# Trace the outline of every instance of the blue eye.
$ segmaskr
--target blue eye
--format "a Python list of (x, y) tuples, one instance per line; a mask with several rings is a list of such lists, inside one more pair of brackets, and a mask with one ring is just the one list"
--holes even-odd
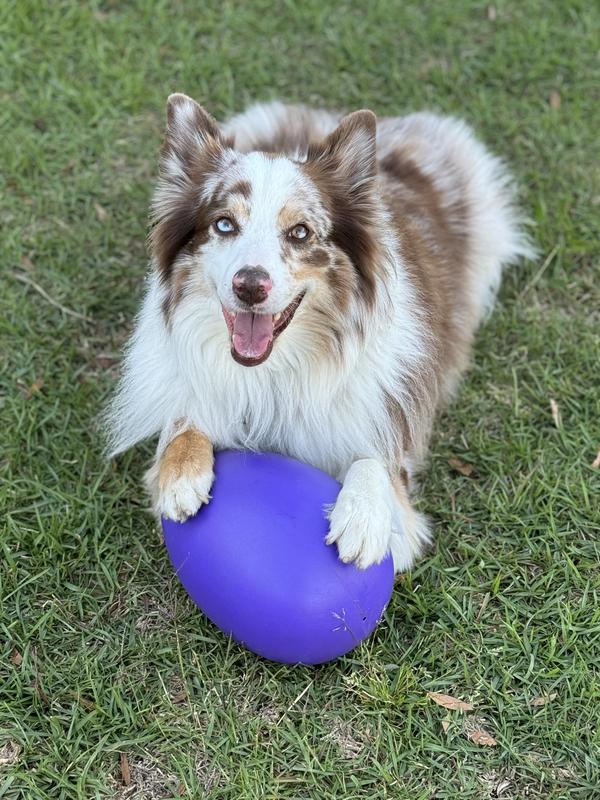
[(236, 231), (236, 227), (234, 223), (229, 217), (223, 217), (216, 220), (214, 224), (214, 228), (218, 233), (226, 235), (234, 233)]
[(310, 232), (307, 226), (303, 224), (296, 224), (289, 232), (289, 237), (300, 241), (305, 240), (310, 236)]

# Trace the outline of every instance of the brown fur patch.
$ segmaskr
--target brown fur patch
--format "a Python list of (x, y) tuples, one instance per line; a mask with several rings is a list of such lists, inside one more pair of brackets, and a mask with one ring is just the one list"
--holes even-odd
[(176, 436), (167, 446), (160, 461), (158, 476), (158, 485), (161, 490), (183, 476), (188, 475), (212, 472), (214, 460), (212, 443), (205, 435), (194, 429), (189, 429)]
[(346, 311), (349, 305), (356, 283), (354, 272), (350, 260), (342, 254), (338, 254), (325, 274), (330, 288), (336, 300), (336, 304), (342, 312)]
[(430, 345), (432, 352), (432, 373), (428, 382), (431, 400), (437, 405), (449, 398), (460, 372), (466, 367), (474, 331), (472, 325), (464, 323), (470, 315), (469, 300), (465, 292), (467, 266), (465, 261), (452, 262), (433, 250), (424, 239), (423, 234), (413, 224), (405, 223), (401, 235), (401, 247), (406, 268), (417, 291), (426, 314), (430, 332)]
[[(150, 248), (157, 261), (162, 280), (168, 281), (171, 275), (173, 264), (176, 257), (195, 237), (207, 235), (212, 213), (217, 206), (215, 198), (207, 200), (201, 199), (201, 188), (209, 175), (218, 170), (222, 162), (223, 152), (221, 145), (213, 140), (209, 140), (203, 149), (196, 147), (186, 154), (185, 169), (189, 179), (184, 183), (171, 179), (165, 169), (163, 175), (163, 180), (167, 186), (160, 191), (169, 193), (168, 211), (157, 219), (149, 237)], [(171, 157), (173, 152), (168, 139), (163, 152), (163, 159)]]
[[(435, 409), (450, 393), (455, 375), (464, 367), (472, 335), (472, 326), (464, 324), (464, 317), (469, 315), (468, 299), (465, 294), (468, 244), (465, 232), (468, 210), (462, 200), (450, 206), (443, 204), (441, 195), (431, 179), (420, 170), (408, 155), (399, 148), (380, 161), (380, 187), (383, 198), (391, 213), (398, 237), (404, 266), (417, 293), (419, 303), (425, 312), (430, 333), (428, 366), (424, 366), (420, 375), (407, 386), (409, 409), (405, 399), (401, 403), (390, 397), (387, 402), (388, 412), (401, 440), (401, 452), (409, 452), (417, 463), (423, 458)], [(409, 419), (422, 420), (420, 426), (409, 425)]]
[(252, 187), (249, 181), (245, 180), (240, 180), (226, 190), (231, 195), (239, 194), (246, 200), (250, 199), (252, 192)]
[(163, 314), (167, 324), (170, 324), (171, 318), (174, 311), (177, 306), (181, 301), (184, 295), (186, 285), (191, 275), (191, 269), (188, 267), (183, 267), (176, 270), (172, 276), (170, 283), (170, 290), (163, 300), (162, 307)]
[[(149, 238), (150, 249), (157, 262), (162, 281), (169, 281), (175, 259), (180, 252), (193, 242), (196, 247), (207, 236), (212, 212), (217, 204), (224, 180), (219, 183), (210, 199), (203, 198), (201, 191), (208, 176), (218, 173), (223, 164), (226, 151), (231, 148), (231, 141), (224, 138), (215, 120), (203, 108), (190, 98), (175, 93), (169, 97), (167, 104), (167, 132), (161, 152), (161, 180), (155, 199), (155, 209), (159, 210), (155, 215)], [(179, 170), (174, 173), (168, 167), (175, 162)], [(181, 107), (187, 110), (182, 119), (178, 111)], [(230, 168), (234, 162), (230, 158), (227, 163)]]
[[(285, 205), (280, 210), (278, 214), (278, 224), (282, 231), (287, 231), (299, 224), (304, 224), (304, 220), (302, 218), (302, 213), (300, 212), (294, 207), (290, 205)], [(298, 241), (297, 245), (309, 244), (306, 242)]]
[(371, 209), (363, 202), (355, 205), (352, 196), (347, 193), (324, 173), (318, 174), (313, 170), (312, 177), (321, 192), (332, 221), (332, 228), (329, 240), (348, 257), (356, 272), (362, 296), (368, 305), (372, 306), (375, 300), (377, 275), (381, 268), (380, 251), (375, 228), (375, 208)]
[(404, 467), (400, 467), (398, 475), (399, 479), (404, 485), (408, 490), (409, 484), (409, 475), (407, 471)]
[(463, 263), (466, 255), (467, 239), (465, 231), (468, 210), (463, 200), (458, 201), (448, 208), (442, 207), (442, 199), (432, 180), (417, 168), (417, 164), (399, 150), (390, 153), (379, 162), (380, 170), (403, 188), (402, 196), (392, 193), (396, 203), (401, 202), (404, 217), (423, 217), (431, 221), (437, 242), (444, 257), (457, 266)]
[(302, 281), (312, 280), (317, 282), (327, 280), (327, 267), (330, 262), (331, 257), (325, 248), (317, 247), (311, 248), (310, 245), (296, 245), (289, 243), (284, 243), (282, 250), (282, 255), (285, 260), (292, 260), (294, 267), (295, 280)]
[[(375, 117), (369, 112), (356, 112), (343, 120), (339, 127), (322, 143), (308, 147), (307, 163), (301, 166), (317, 187), (332, 224), (329, 240), (348, 257), (354, 268), (358, 279), (356, 287), (369, 308), (373, 306), (376, 296), (377, 278), (385, 268), (379, 240), (381, 233), (378, 204), (375, 194)], [(365, 149), (362, 160), (357, 164), (354, 151), (357, 145), (357, 136)]]
[(311, 248), (302, 258), (303, 263), (308, 265), (314, 268), (321, 269), (329, 265), (331, 260), (330, 253), (323, 247), (316, 246)]

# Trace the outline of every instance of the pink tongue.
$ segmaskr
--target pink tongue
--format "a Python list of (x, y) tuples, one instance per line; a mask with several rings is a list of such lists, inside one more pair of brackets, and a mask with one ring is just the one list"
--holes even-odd
[(273, 337), (273, 316), (268, 314), (256, 314), (250, 311), (242, 311), (235, 315), (233, 326), (233, 347), (239, 355), (249, 358), (259, 358), (265, 354)]

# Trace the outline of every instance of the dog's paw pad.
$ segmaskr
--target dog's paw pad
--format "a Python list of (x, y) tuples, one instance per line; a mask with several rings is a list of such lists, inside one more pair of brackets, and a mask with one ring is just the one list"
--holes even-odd
[(170, 519), (181, 522), (196, 514), (202, 505), (208, 503), (210, 496), (210, 490), (215, 476), (211, 472), (191, 475), (183, 475), (161, 488), (158, 500), (158, 510), (164, 516)]

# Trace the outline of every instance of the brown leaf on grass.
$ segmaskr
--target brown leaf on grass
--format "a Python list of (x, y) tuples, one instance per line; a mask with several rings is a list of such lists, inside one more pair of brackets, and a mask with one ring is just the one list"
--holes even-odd
[(591, 465), (593, 469), (597, 469), (600, 468), (600, 448), (594, 460)]
[(556, 109), (561, 108), (561, 96), (559, 90), (553, 89), (549, 96), (548, 101), (551, 108)]
[(473, 710), (473, 705), (467, 702), (455, 698), (446, 694), (434, 692), (426, 692), (427, 696), (437, 704), (445, 708), (450, 710), (469, 711)]
[(16, 649), (18, 648), (13, 648), (10, 658), (11, 663), (16, 666), (20, 666), (22, 662), (22, 657), (21, 653)]
[(494, 746), (498, 743), (493, 736), (484, 728), (486, 721), (483, 717), (471, 716), (464, 719), (463, 731), (470, 740), (476, 744), (484, 746)]
[(561, 427), (561, 420), (559, 408), (557, 403), (552, 397), (550, 400), (550, 407), (553, 421), (557, 429)]
[(103, 369), (108, 369), (113, 366), (118, 360), (118, 354), (114, 353), (99, 353), (95, 356), (95, 360), (99, 367)]
[(21, 264), (25, 269), (29, 271), (33, 271), (34, 269), (34, 265), (32, 261), (29, 257), (24, 255), (21, 259)]
[(43, 378), (40, 377), (36, 379), (32, 383), (27, 390), (26, 394), (26, 398), (29, 399), (35, 394), (39, 394), (45, 382)]
[(442, 720), (441, 723), (442, 728), (445, 734), (446, 733), (449, 731), (450, 723), (448, 720)]
[(105, 222), (108, 217), (107, 211), (98, 203), (94, 203), (94, 207), (97, 217), (100, 222)]
[(466, 477), (471, 476), (474, 470), (473, 465), (467, 463), (456, 457), (448, 459), (448, 463), (451, 468), (458, 472)]
[(120, 764), (121, 780), (123, 785), (127, 786), (131, 785), (131, 774), (129, 765), (128, 758), (125, 752), (120, 752)]
[(495, 21), (497, 17), (497, 10), (495, 6), (491, 5), (487, 7), (487, 17), (489, 21)]
[(536, 697), (532, 700), (531, 705), (535, 707), (539, 707), (544, 706), (549, 703), (553, 701), (557, 696), (556, 692), (545, 695)]
[(493, 746), (497, 745), (497, 741), (490, 734), (484, 730), (480, 728), (475, 728), (475, 729), (467, 731), (467, 735), (470, 740), (477, 744), (485, 746)]

